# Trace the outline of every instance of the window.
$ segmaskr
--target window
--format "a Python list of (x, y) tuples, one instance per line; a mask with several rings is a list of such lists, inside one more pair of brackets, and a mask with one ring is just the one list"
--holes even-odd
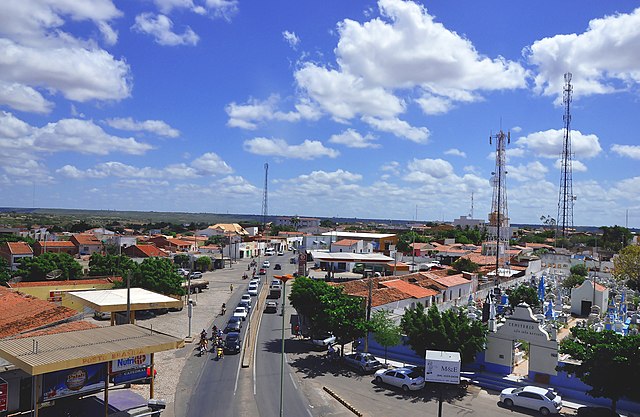
[(462, 290), (463, 289), (459, 288), (459, 292), (458, 297), (460, 298), (462, 295)]

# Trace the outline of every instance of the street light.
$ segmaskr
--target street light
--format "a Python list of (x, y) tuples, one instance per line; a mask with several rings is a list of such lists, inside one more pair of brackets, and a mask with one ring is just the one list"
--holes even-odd
[(286, 296), (286, 282), (294, 277), (291, 275), (274, 275), (274, 278), (280, 280), (282, 283), (282, 320), (281, 343), (281, 360), (280, 383), (280, 404), (279, 408), (280, 412), (280, 417), (283, 417), (284, 383), (284, 374), (285, 352), (285, 318)]

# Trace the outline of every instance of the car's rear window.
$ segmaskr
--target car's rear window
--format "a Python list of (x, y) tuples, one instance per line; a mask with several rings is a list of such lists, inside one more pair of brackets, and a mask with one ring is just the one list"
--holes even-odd
[(424, 376), (419, 372), (414, 370), (407, 375), (411, 378), (416, 378), (422, 376)]
[(545, 395), (548, 399), (553, 400), (556, 398), (556, 394), (549, 390)]

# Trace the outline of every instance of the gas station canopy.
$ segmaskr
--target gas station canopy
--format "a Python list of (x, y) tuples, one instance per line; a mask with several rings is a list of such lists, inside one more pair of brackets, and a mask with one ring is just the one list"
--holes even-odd
[[(114, 289), (110, 290), (71, 291), (65, 295), (73, 301), (91, 308), (99, 312), (119, 312), (127, 310), (127, 289)], [(130, 288), (130, 299), (131, 311), (165, 308), (180, 308), (184, 305), (182, 300), (160, 294), (140, 288)]]

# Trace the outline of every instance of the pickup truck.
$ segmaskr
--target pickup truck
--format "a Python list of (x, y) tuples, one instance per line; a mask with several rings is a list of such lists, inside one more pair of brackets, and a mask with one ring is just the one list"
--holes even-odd
[[(199, 278), (201, 279), (191, 279), (191, 292), (194, 293), (198, 293), (205, 289), (208, 289), (209, 283), (209, 281), (205, 279)], [(181, 285), (184, 290), (187, 291), (188, 285), (188, 280), (184, 280)]]
[(344, 355), (343, 360), (346, 365), (356, 369), (363, 373), (371, 372), (376, 370), (382, 367), (382, 364), (372, 355), (368, 353), (361, 353), (357, 352), (359, 353), (355, 353)]

